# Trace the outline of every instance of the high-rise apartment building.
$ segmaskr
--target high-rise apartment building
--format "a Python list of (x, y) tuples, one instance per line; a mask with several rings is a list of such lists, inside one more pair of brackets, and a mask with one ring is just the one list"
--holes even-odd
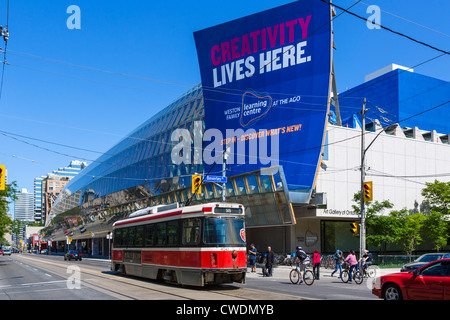
[(20, 193), (17, 193), (17, 198), (14, 203), (14, 219), (17, 219), (21, 221), (34, 221), (34, 197), (33, 193), (29, 193), (27, 189), (23, 188)]
[(86, 162), (74, 160), (66, 167), (61, 167), (46, 175), (34, 179), (34, 220), (39, 222), (41, 221), (45, 221), (47, 215), (60, 192), (62, 191), (67, 183), (82, 170), (87, 166)]

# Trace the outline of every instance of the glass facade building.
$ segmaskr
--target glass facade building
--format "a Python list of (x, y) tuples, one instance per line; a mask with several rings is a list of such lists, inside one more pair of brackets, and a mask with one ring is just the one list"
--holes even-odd
[[(52, 209), (44, 232), (49, 240), (62, 241), (68, 236), (74, 239), (104, 238), (112, 229), (112, 225), (115, 221), (127, 217), (130, 213), (143, 207), (178, 202), (186, 202), (189, 198), (191, 204), (202, 202), (222, 201), (222, 189), (214, 183), (206, 183), (202, 185), (202, 193), (193, 195), (191, 191), (191, 178), (193, 174), (204, 174), (203, 164), (173, 164), (171, 156), (173, 148), (178, 142), (172, 142), (171, 136), (175, 129), (187, 129), (190, 133), (194, 133), (194, 126), (202, 126), (204, 132), (204, 107), (201, 85), (195, 87), (145, 122), (74, 177), (60, 194)], [(282, 167), (275, 166), (262, 171), (248, 172), (229, 178), (226, 187), (226, 201), (241, 203), (246, 207), (246, 224), (248, 228), (263, 226), (279, 226), (296, 223), (290, 210)], [(202, 150), (192, 149), (192, 159)]]

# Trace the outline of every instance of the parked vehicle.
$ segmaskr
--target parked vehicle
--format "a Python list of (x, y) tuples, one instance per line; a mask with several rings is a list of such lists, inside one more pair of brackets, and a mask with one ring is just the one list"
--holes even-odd
[(407, 264), (403, 265), (400, 271), (403, 272), (413, 271), (431, 262), (441, 259), (450, 258), (450, 253), (429, 253), (420, 256), (412, 262), (411, 262)]
[(373, 281), (372, 293), (380, 298), (387, 300), (450, 300), (450, 259), (441, 259), (427, 264), (413, 271), (395, 273), (379, 277)]

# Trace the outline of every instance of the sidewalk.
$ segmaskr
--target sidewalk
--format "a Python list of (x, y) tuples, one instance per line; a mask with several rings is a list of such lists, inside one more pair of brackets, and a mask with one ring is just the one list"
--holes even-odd
[[(277, 265), (279, 266), (274, 266), (272, 278), (277, 279), (282, 279), (289, 280), (289, 272), (296, 267), (292, 267), (283, 265)], [(246, 274), (247, 279), (252, 278), (263, 278), (262, 269), (263, 265), (257, 265), (256, 269), (256, 273), (252, 273), (250, 267), (247, 268), (247, 276)], [(381, 276), (387, 274), (400, 272), (400, 268), (378, 268), (378, 265), (373, 267), (377, 267), (377, 276)], [(320, 271), (320, 279), (332, 279), (331, 274), (335, 269), (327, 269), (321, 266)], [(334, 278), (337, 278), (339, 275), (339, 270), (334, 274)]]

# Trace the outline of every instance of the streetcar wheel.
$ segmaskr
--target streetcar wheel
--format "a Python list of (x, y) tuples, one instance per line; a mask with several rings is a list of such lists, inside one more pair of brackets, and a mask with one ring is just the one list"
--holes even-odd
[(291, 283), (296, 284), (299, 282), (300, 278), (300, 274), (298, 270), (296, 269), (292, 269), (290, 272), (289, 276)]
[(355, 283), (360, 284), (363, 282), (363, 276), (361, 272), (357, 271), (354, 273), (354, 277)]
[(341, 276), (341, 280), (345, 283), (347, 283), (349, 279), (349, 272), (347, 270), (343, 270)]
[(309, 286), (313, 284), (314, 282), (314, 275), (312, 271), (310, 270), (305, 270), (303, 276), (304, 283)]

